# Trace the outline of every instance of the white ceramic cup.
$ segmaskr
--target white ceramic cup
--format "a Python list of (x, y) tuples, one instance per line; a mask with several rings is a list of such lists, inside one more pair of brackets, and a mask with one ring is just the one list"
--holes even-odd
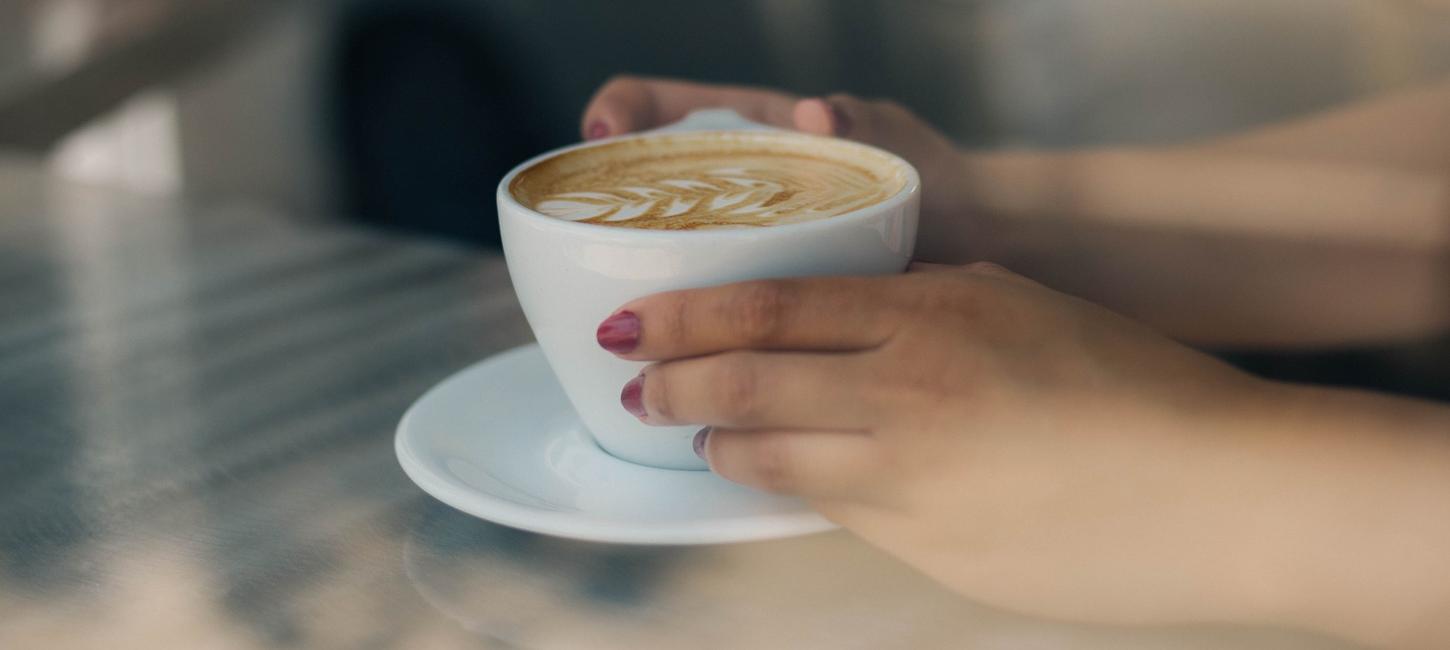
[(695, 112), (680, 123), (655, 131), (577, 145), (542, 154), (513, 169), (498, 186), (497, 199), (504, 252), (517, 296), (540, 347), (581, 419), (599, 445), (613, 456), (635, 463), (669, 469), (707, 469), (707, 464), (693, 453), (692, 440), (699, 426), (650, 426), (639, 421), (621, 406), (620, 390), (646, 364), (622, 360), (600, 347), (595, 338), (596, 326), (629, 300), (664, 291), (703, 287), (755, 279), (808, 276), (893, 274), (902, 272), (910, 261), (916, 238), (920, 185), (916, 169), (893, 155), (908, 180), (901, 191), (876, 205), (821, 220), (759, 228), (666, 231), (592, 225), (547, 216), (523, 206), (508, 190), (518, 173), (541, 161), (566, 152), (624, 138), (647, 138), (666, 131), (774, 130), (748, 121), (728, 110)]

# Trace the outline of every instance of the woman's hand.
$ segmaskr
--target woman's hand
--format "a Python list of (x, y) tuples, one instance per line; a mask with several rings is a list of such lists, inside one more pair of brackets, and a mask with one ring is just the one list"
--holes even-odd
[(924, 186), (933, 189), (923, 194), (923, 217), (949, 214), (959, 206), (960, 198), (955, 196), (960, 183), (952, 182), (962, 163), (952, 143), (905, 107), (890, 101), (861, 99), (841, 93), (825, 97), (803, 98), (774, 90), (706, 84), (674, 80), (621, 76), (610, 80), (595, 93), (581, 119), (581, 134), (589, 140), (659, 127), (680, 120), (694, 110), (706, 108), (731, 108), (753, 122), (819, 135), (848, 138), (890, 150), (911, 162), (922, 176)]
[[(1092, 304), (1058, 293), (993, 265), (932, 267), (899, 276), (760, 281), (654, 295), (628, 303), (601, 327), (602, 342), (625, 358), (654, 362), (623, 393), (624, 406), (648, 423), (710, 425), (697, 440), (713, 471), (730, 480), (804, 498), (832, 520), (964, 594), (1001, 606), (1059, 618), (1112, 623), (1226, 621), (1299, 625), (1377, 640), (1411, 627), (1443, 590), (1445, 564), (1433, 550), (1447, 539), (1449, 518), (1434, 516), (1450, 477), (1446, 445), (1427, 433), (1445, 424), (1443, 410), (1354, 395), (1304, 396), (1312, 391), (1256, 379)], [(1365, 416), (1377, 409), (1394, 417)]]
[(654, 295), (625, 305), (614, 319), (638, 319), (638, 339), (624, 358), (655, 361), (625, 394), (628, 408), (649, 424), (711, 424), (702, 449), (715, 473), (772, 492), (802, 495), (828, 517), (962, 592), (1017, 609), (1095, 621), (1171, 621), (1216, 607), (1215, 595), (1243, 596), (1257, 569), (1236, 554), (1234, 510), (1217, 501), (1222, 483), (1235, 481), (1234, 442), (1218, 432), (1258, 401), (1265, 383), (1088, 303), (1063, 295), (997, 267), (938, 267), (894, 277), (773, 280)]

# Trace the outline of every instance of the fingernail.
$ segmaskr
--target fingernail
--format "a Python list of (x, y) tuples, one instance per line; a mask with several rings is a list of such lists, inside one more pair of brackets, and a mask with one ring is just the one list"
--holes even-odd
[(641, 374), (629, 381), (624, 387), (621, 393), (620, 399), (623, 406), (626, 410), (638, 418), (644, 419), (647, 414), (643, 404), (642, 394), (645, 375)]
[(693, 445), (694, 453), (702, 459), (706, 459), (705, 447), (710, 431), (710, 427), (706, 427), (699, 430), (693, 437)]
[(828, 102), (832, 116), (833, 130), (834, 135), (839, 136), (845, 136), (851, 131), (852, 123), (851, 119), (836, 103)]
[(597, 120), (590, 123), (586, 130), (586, 140), (595, 140), (604, 138), (609, 135), (609, 128), (603, 121)]
[(596, 332), (596, 338), (599, 345), (610, 352), (616, 354), (626, 354), (636, 349), (639, 343), (641, 324), (639, 319), (632, 311), (620, 311), (610, 316), (599, 325)]

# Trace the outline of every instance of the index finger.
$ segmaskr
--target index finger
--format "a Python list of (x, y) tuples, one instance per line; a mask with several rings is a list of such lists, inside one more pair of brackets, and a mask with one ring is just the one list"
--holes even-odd
[(682, 119), (692, 111), (703, 108), (730, 108), (749, 120), (784, 128), (792, 128), (796, 97), (781, 92), (757, 88), (708, 84), (665, 79), (619, 76), (605, 83), (595, 94), (586, 108), (581, 121), (582, 134), (588, 139), (618, 135), (656, 127)]
[(596, 333), (600, 345), (623, 358), (638, 360), (665, 360), (741, 349), (821, 351), (851, 351), (876, 347), (888, 339), (893, 330), (883, 278), (831, 277), (749, 281), (717, 287), (667, 292), (638, 299), (623, 306), (600, 325)]

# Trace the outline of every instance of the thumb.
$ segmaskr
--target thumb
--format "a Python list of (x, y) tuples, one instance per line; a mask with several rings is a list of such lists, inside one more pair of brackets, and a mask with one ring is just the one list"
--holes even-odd
[(812, 134), (846, 138), (890, 149), (901, 144), (903, 133), (896, 133), (916, 125), (902, 122), (910, 122), (914, 117), (909, 112), (891, 102), (864, 100), (848, 94), (835, 94), (827, 97), (802, 99), (796, 103), (793, 115), (796, 129)]
[(836, 94), (831, 96), (803, 99), (795, 102), (791, 115), (796, 129), (811, 134), (846, 138), (889, 150), (905, 158), (927, 176), (945, 166), (941, 163), (955, 155), (955, 146), (927, 123), (903, 106), (888, 100), (864, 100), (847, 94)]
[(793, 108), (792, 116), (794, 125), (797, 130), (814, 135), (842, 137), (848, 137), (854, 122), (837, 104), (825, 98), (806, 98), (798, 101)]

